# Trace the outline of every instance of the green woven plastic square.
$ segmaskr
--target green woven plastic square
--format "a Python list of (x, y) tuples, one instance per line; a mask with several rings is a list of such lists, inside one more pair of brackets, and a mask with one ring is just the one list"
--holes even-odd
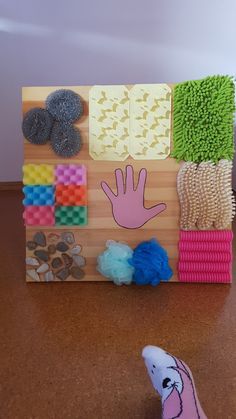
[(78, 225), (82, 226), (87, 224), (87, 207), (85, 206), (57, 206), (55, 210), (55, 215), (56, 225), (68, 225), (66, 226)]
[(228, 76), (212, 76), (201, 80), (184, 82), (176, 85), (174, 89), (174, 110), (173, 131), (174, 149), (171, 156), (179, 160), (198, 162), (205, 161), (212, 161), (216, 163), (221, 159), (225, 159), (232, 160), (234, 151), (233, 138), (233, 127), (235, 106), (234, 103), (234, 83), (232, 78)]

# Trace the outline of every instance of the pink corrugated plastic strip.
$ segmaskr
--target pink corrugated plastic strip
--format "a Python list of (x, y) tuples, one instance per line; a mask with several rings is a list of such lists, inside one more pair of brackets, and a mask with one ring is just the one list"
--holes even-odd
[(228, 251), (217, 251), (204, 251), (206, 252), (188, 251), (182, 252), (180, 253), (184, 256), (180, 259), (185, 262), (230, 262), (231, 260), (230, 245)]
[(208, 252), (208, 255), (211, 251), (212, 253), (217, 252), (227, 252), (227, 253), (231, 252), (231, 242), (207, 242), (187, 241), (180, 241), (179, 244), (179, 249), (182, 253), (182, 251), (195, 252), (204, 252), (204, 253)]
[(228, 242), (232, 241), (233, 236), (233, 232), (230, 230), (220, 230), (194, 231), (185, 231), (181, 230), (180, 235), (180, 240), (195, 241), (199, 242), (203, 241), (203, 242), (207, 241), (212, 242), (223, 242), (228, 241)]
[(180, 280), (181, 282), (194, 283), (230, 283), (231, 281), (231, 275), (228, 273), (208, 273), (198, 272), (200, 273), (192, 272), (182, 272), (180, 275)]
[(206, 272), (215, 273), (227, 273), (229, 270), (229, 263), (215, 262), (186, 262), (181, 260), (179, 263), (179, 272), (203, 272), (208, 273)]
[(179, 264), (178, 262), (179, 278), (180, 282), (198, 282), (221, 283), (230, 283), (232, 280), (232, 245), (233, 233), (229, 230), (216, 230), (212, 231), (180, 231), (179, 254)]

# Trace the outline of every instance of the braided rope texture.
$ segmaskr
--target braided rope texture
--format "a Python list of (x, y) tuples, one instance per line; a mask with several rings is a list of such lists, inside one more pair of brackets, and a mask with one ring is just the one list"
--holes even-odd
[(199, 165), (193, 162), (187, 162), (182, 165), (177, 176), (177, 189), (179, 197), (181, 210), (180, 225), (181, 229), (186, 230), (192, 230), (196, 229), (203, 230), (215, 229), (219, 230), (229, 228), (235, 213), (235, 202), (231, 184), (232, 166), (232, 162), (227, 160), (220, 160), (218, 164), (210, 162), (202, 162)]

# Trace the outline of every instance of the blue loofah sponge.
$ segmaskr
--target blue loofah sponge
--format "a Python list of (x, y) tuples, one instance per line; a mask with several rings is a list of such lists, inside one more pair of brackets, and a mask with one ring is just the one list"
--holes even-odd
[(155, 239), (151, 239), (150, 241), (142, 242), (135, 248), (133, 252), (133, 257), (128, 261), (134, 268), (134, 273), (133, 278), (134, 282), (138, 285), (145, 285), (150, 284), (154, 286), (160, 283), (161, 280), (166, 281), (170, 279), (173, 274), (172, 270), (168, 263), (168, 257), (167, 253)]
[(101, 274), (110, 279), (117, 285), (127, 284), (125, 285), (131, 284), (134, 268), (129, 264), (128, 260), (132, 258), (133, 251), (128, 245), (110, 240), (108, 240), (106, 244), (107, 248), (102, 254), (98, 256), (97, 261), (98, 262), (97, 269)]

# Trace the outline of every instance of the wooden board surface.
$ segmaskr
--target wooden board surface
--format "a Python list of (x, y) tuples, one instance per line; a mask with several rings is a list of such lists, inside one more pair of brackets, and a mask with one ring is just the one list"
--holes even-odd
[[(160, 243), (168, 252), (174, 274), (171, 280), (177, 281), (178, 240), (179, 234), (179, 219), (180, 211), (176, 185), (176, 180), (179, 164), (173, 159), (169, 157), (165, 160), (145, 161), (138, 161), (129, 157), (125, 162), (96, 161), (91, 158), (88, 151), (89, 147), (89, 136), (88, 127), (89, 123), (88, 110), (88, 98), (90, 86), (56, 86), (52, 87), (26, 87), (22, 89), (23, 113), (36, 106), (45, 107), (45, 100), (48, 94), (60, 88), (68, 88), (80, 94), (84, 102), (84, 114), (75, 125), (80, 129), (83, 142), (82, 150), (75, 158), (67, 159), (59, 159), (50, 148), (50, 144), (35, 146), (24, 140), (24, 163), (46, 163), (50, 164), (67, 163), (85, 164), (88, 172), (88, 225), (84, 227), (37, 227), (26, 227), (26, 237), (29, 241), (33, 233), (40, 230), (45, 232), (58, 230), (73, 231), (76, 237), (77, 243), (81, 244), (83, 248), (82, 254), (87, 259), (85, 281), (97, 281), (106, 280), (96, 270), (96, 257), (104, 250), (107, 239), (126, 242), (132, 247), (136, 246), (141, 241), (156, 237)], [(115, 189), (115, 182), (114, 172), (116, 168), (124, 169), (127, 164), (131, 164), (134, 168), (136, 181), (141, 168), (145, 167), (148, 172), (145, 194), (145, 206), (150, 207), (159, 202), (164, 202), (168, 205), (166, 210), (137, 230), (130, 230), (119, 227), (113, 219), (110, 204), (100, 186), (102, 180), (106, 181)]]

